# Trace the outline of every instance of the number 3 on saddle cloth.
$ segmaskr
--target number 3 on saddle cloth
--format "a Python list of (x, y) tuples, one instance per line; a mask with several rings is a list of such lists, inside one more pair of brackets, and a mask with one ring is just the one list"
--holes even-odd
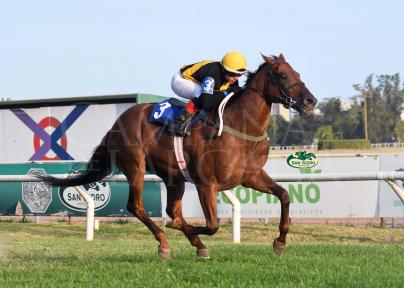
[[(149, 122), (154, 124), (159, 123), (171, 129), (174, 125), (174, 121), (180, 113), (186, 104), (187, 103), (175, 98), (170, 98), (159, 103), (154, 106), (149, 118)], [(193, 118), (191, 122), (191, 126), (198, 120), (207, 116), (207, 112), (203, 111), (198, 114)]]

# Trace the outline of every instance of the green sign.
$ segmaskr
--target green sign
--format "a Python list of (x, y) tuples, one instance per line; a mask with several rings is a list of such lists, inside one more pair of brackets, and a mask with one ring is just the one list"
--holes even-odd
[[(80, 216), (85, 215), (87, 206), (85, 202), (75, 188), (71, 187), (52, 187), (44, 183), (38, 182), (0, 182), (0, 214), (14, 215), (16, 211), (18, 204), (20, 204), (24, 214), (41, 214), (48, 215), (62, 212), (66, 212), (71, 215), (75, 215)], [(84, 185), (82, 187), (93, 199), (95, 203), (95, 210), (96, 216), (134, 216), (126, 210), (129, 189), (127, 182), (97, 182)], [(74, 162), (58, 163), (46, 162), (48, 163), (4, 164), (0, 164), (0, 175), (26, 175), (38, 173), (45, 174), (67, 174), (73, 171), (83, 170), (86, 164)], [(162, 213), (161, 208), (161, 192), (159, 183), (144, 183), (143, 200), (145, 208), (149, 216), (156, 217), (161, 217)]]
[[(320, 192), (320, 188), (317, 184), (313, 183), (305, 184), (307, 183), (300, 183), (298, 184), (289, 184), (287, 188), (290, 198), (290, 203), (296, 203), (300, 204), (304, 203), (315, 204), (319, 202), (321, 194)], [(266, 204), (275, 204), (279, 203), (279, 199), (275, 196), (270, 194), (266, 194), (253, 189), (245, 187), (240, 185), (241, 186), (236, 187), (234, 191), (237, 198), (241, 204), (257, 204), (261, 203)], [(218, 203), (223, 202), (227, 204), (231, 203), (223, 193), (218, 193)]]
[(316, 166), (318, 163), (318, 159), (314, 153), (309, 153), (305, 151), (299, 151), (294, 153), (287, 158), (287, 164), (292, 167), (297, 168), (308, 168)]

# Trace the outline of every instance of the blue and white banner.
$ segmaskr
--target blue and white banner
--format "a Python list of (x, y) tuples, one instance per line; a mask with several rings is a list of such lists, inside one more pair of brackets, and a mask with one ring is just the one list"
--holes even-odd
[(93, 150), (100, 142), (102, 138), (111, 127), (119, 115), (134, 104), (114, 104), (96, 105), (82, 104), (84, 105), (61, 106), (25, 109), (20, 109), (0, 110), (0, 131), (1, 135), (0, 148), (0, 163), (23, 161), (54, 160), (88, 160)]

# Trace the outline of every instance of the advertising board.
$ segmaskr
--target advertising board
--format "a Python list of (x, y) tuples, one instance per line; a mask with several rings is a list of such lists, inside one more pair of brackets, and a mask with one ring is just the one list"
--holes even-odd
[[(45, 102), (38, 107), (38, 100), (31, 103), (24, 103), (23, 108), (14, 103), (9, 109), (0, 109), (0, 164), (0, 175), (23, 175), (35, 173), (60, 174), (69, 173), (71, 169), (82, 170), (84, 165), (68, 161), (87, 161), (90, 157), (94, 148), (99, 144), (106, 133), (121, 114), (137, 102), (154, 102), (165, 98), (159, 96), (143, 94), (121, 96), (117, 98), (112, 97), (88, 97), (84, 100), (70, 105), (54, 105), (51, 101)], [(60, 212), (66, 212), (72, 215), (81, 215), (85, 213), (86, 204), (74, 188), (52, 188), (43, 183), (5, 183), (0, 183), (0, 214), (14, 214), (18, 203), (25, 214), (52, 214)], [(107, 183), (99, 182), (86, 185), (81, 187), (94, 198), (96, 215), (129, 215), (126, 209), (128, 194), (128, 183)], [(160, 195), (160, 183), (146, 183), (143, 198), (146, 209), (151, 216), (161, 216)], [(110, 104), (96, 104), (101, 100), (108, 100)], [(11, 164), (18, 162), (26, 162), (26, 164)], [(29, 163), (39, 161), (43, 164)], [(116, 100), (120, 103), (110, 103)], [(11, 104), (7, 102), (4, 106)], [(68, 162), (57, 162), (61, 160)]]
[[(289, 192), (291, 202), (290, 207), (290, 218), (329, 218), (352, 217), (375, 217), (378, 213), (378, 181), (345, 181), (343, 182), (308, 182), (278, 183)], [(378, 156), (368, 157), (346, 156), (348, 157), (318, 157), (318, 165), (308, 168), (295, 168), (288, 165), (287, 158), (270, 158), (264, 167), (267, 174), (294, 173), (316, 174), (320, 173), (377, 172), (379, 165)], [(262, 193), (253, 189), (240, 186), (235, 188), (233, 192), (241, 203), (241, 217), (246, 218), (255, 218), (280, 217), (280, 204), (277, 198), (271, 195)], [(196, 190), (192, 184), (186, 184), (183, 208), (185, 217), (203, 217), (203, 212), (200, 206)], [(230, 218), (232, 214), (231, 207), (223, 193), (219, 193), (217, 198), (218, 208), (218, 216), (222, 218)], [(166, 196), (162, 192), (163, 207)]]
[[(50, 215), (62, 212), (67, 214), (80, 216), (85, 215), (87, 206), (84, 200), (74, 188), (70, 187), (52, 187), (40, 182), (0, 182), (0, 214), (14, 215), (19, 204), (24, 214)], [(128, 196), (128, 184), (125, 182), (95, 182), (80, 187), (91, 196), (95, 202), (95, 210), (96, 216), (134, 216), (127, 211), (126, 207)], [(78, 171), (84, 168), (84, 163), (51, 161), (46, 163), (6, 164), (0, 164), (0, 175), (24, 175), (36, 173), (47, 174), (68, 174), (71, 170)], [(157, 217), (161, 216), (160, 183), (144, 183), (143, 200), (146, 210), (150, 216)]]

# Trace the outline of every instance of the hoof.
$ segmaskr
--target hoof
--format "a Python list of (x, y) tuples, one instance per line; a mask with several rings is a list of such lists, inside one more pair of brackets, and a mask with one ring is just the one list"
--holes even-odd
[(286, 244), (279, 242), (276, 238), (273, 243), (273, 248), (276, 254), (280, 256), (281, 255), (283, 254), (286, 247)]
[(161, 259), (166, 260), (170, 260), (171, 258), (171, 254), (170, 249), (165, 248), (161, 248), (159, 245), (158, 251), (158, 255), (159, 255)]
[(203, 260), (210, 260), (211, 258), (209, 252), (210, 251), (206, 248), (202, 248), (204, 249), (199, 249), (196, 251), (198, 259)]

